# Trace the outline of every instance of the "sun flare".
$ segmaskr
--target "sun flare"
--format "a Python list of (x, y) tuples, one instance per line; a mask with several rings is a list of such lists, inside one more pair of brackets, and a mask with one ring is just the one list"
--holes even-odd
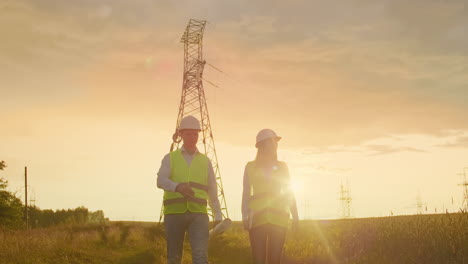
[(298, 180), (291, 180), (290, 184), (290, 188), (293, 193), (297, 195), (297, 194), (302, 192), (303, 190), (303, 182), (302, 182)]

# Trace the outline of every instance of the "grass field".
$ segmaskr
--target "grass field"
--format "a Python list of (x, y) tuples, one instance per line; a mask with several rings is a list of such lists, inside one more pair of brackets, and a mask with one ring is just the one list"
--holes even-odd
[[(377, 218), (317, 221), (301, 221), (299, 232), (295, 234), (289, 233), (285, 247), (285, 263), (438, 263), (468, 263), (468, 213), (458, 213), (456, 214), (402, 216)], [(44, 229), (35, 229), (28, 232), (18, 231), (0, 230), (0, 264), (33, 264), (58, 263), (62, 264), (97, 263), (136, 264), (165, 263), (165, 249), (164, 230), (157, 223), (123, 222), (112, 222), (105, 225), (67, 226)], [(229, 231), (211, 240), (209, 249), (210, 263), (235, 264), (251, 263), (251, 258), (247, 232), (242, 230), (241, 224), (236, 222)], [(191, 263), (189, 244), (185, 245), (183, 263)]]

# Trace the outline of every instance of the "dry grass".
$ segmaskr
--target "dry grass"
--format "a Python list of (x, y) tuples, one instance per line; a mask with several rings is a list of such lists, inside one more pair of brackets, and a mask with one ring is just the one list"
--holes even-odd
[[(378, 218), (320, 221), (302, 221), (299, 233), (288, 235), (285, 247), (285, 263), (291, 264), (308, 263), (453, 263), (468, 263), (468, 213), (459, 214), (406, 216)], [(112, 263), (122, 264), (165, 263), (165, 249), (164, 230), (156, 223), (147, 223), (116, 222), (105, 225), (72, 226), (30, 230), (29, 232), (0, 230), (0, 263), (13, 264), (74, 263), (99, 264)], [(248, 236), (239, 223), (234, 223), (233, 227), (224, 234), (211, 240), (209, 249), (210, 263), (233, 264), (249, 263), (251, 259)], [(191, 263), (190, 250), (188, 243), (184, 247), (183, 264)]]

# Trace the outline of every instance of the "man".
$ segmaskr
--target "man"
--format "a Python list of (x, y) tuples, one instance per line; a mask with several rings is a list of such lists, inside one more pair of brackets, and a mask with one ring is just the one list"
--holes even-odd
[(164, 190), (164, 221), (166, 230), (167, 252), (168, 264), (180, 264), (182, 258), (184, 237), (187, 230), (192, 252), (192, 264), (208, 264), (208, 256), (209, 221), (207, 213), (207, 199), (214, 214), (215, 226), (223, 219), (217, 193), (217, 186), (213, 168), (211, 162), (207, 156), (199, 152), (196, 146), (201, 129), (199, 120), (192, 116), (187, 116), (181, 120), (178, 132), (183, 141), (183, 147), (168, 154), (163, 158), (157, 179), (157, 186)]

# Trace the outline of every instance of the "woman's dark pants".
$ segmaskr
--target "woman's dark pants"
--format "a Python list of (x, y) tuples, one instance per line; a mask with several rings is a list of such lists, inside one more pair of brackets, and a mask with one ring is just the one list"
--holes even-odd
[(260, 226), (252, 228), (249, 232), (253, 259), (253, 264), (277, 264), (281, 263), (282, 253), (286, 235), (287, 228), (275, 225), (269, 224), (265, 224)]

